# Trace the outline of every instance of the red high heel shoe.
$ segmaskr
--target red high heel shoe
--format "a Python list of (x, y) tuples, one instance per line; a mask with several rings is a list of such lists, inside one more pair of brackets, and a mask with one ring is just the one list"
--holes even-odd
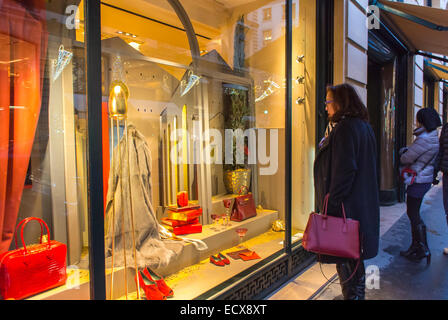
[(225, 256), (221, 253), (219, 253), (218, 256), (224, 263), (228, 265), (229, 263), (230, 265), (230, 260)]
[[(147, 300), (166, 300), (166, 296), (158, 289), (157, 283), (149, 279), (144, 272), (140, 271), (139, 270), (138, 275), (139, 279), (138, 279), (140, 286), (144, 290)], [(135, 277), (135, 281), (137, 281), (137, 277)]]
[(145, 274), (151, 281), (156, 282), (159, 291), (167, 297), (171, 297), (175, 295), (172, 289), (167, 285), (162, 276), (159, 275), (152, 270), (147, 267), (143, 272), (145, 273)]

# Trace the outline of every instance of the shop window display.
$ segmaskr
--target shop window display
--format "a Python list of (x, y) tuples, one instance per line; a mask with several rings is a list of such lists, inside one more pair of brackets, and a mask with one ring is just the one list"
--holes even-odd
[[(101, 2), (102, 136), (103, 178), (104, 196), (106, 299), (144, 299), (155, 300), (196, 298), (283, 249), (285, 236), (285, 157), (290, 153), (285, 151), (285, 36), (284, 1), (180, 1), (183, 10), (170, 5), (172, 1), (134, 0), (105, 0)], [(2, 95), (2, 114), (3, 145), (0, 182), (0, 197), (7, 198), (12, 191), (15, 201), (0, 201), (0, 212), (11, 221), (1, 231), (8, 234), (9, 243), (1, 243), (3, 251), (16, 249), (12, 241), (13, 228), (25, 217), (39, 217), (48, 224), (51, 239), (66, 246), (65, 279), (54, 288), (47, 287), (28, 299), (89, 299), (87, 179), (87, 119), (84, 40), (84, 1), (29, 1), (29, 6), (15, 0), (3, 0), (3, 7), (10, 5), (29, 12), (33, 27), (46, 30), (44, 39), (27, 39), (0, 29), (3, 42), (23, 46), (24, 61), (16, 61), (15, 49), (1, 50), (2, 59), (10, 64), (0, 64)], [(307, 104), (304, 115), (295, 113), (295, 135), (303, 149), (296, 150), (292, 160), (301, 163), (308, 157), (314, 129), (298, 125), (312, 113), (313, 69), (297, 62), (293, 67), (294, 73), (304, 73), (307, 82), (294, 83), (293, 95), (303, 95)], [(296, 192), (302, 193), (293, 204), (293, 215), (293, 240), (299, 239), (306, 220), (301, 214), (313, 206), (309, 194), (303, 192), (309, 176), (304, 176), (305, 166), (296, 172)], [(294, 32), (298, 53), (306, 53), (305, 18), (299, 12), (313, 12), (316, 6), (305, 0), (293, 2)], [(45, 226), (34, 223), (25, 234), (25, 242), (45, 244), (48, 238), (38, 237)], [(21, 88), (33, 88), (33, 102), (20, 93)], [(31, 6), (45, 8), (46, 16), (36, 15)], [(7, 147), (11, 134), (21, 149)], [(22, 118), (20, 107), (29, 105), (30, 115)], [(12, 79), (29, 77), (25, 80), (11, 86)], [(312, 54), (304, 60), (312, 66)], [(14, 99), (2, 93), (14, 93)]]
[[(102, 6), (103, 92), (104, 107), (108, 110), (110, 163), (106, 204), (106, 235), (107, 297), (114, 299), (165, 299), (170, 295), (154, 293), (155, 279), (148, 274), (157, 274), (173, 292), (173, 299), (191, 299), (209, 290), (254, 264), (283, 248), (284, 232), (271, 230), (274, 221), (284, 219), (282, 191), (284, 187), (283, 166), (285, 152), (278, 147), (284, 144), (285, 82), (284, 43), (282, 12), (283, 1), (273, 1), (261, 6), (243, 2), (235, 6), (231, 3), (180, 1), (192, 26), (185, 25), (167, 1), (133, 1), (132, 5), (121, 1), (105, 1)], [(112, 120), (117, 83), (123, 84), (126, 94), (116, 99), (127, 105), (125, 120)], [(262, 24), (267, 9), (278, 22), (277, 29), (272, 30), (269, 41), (265, 42)], [(263, 156), (264, 162), (257, 161), (259, 153)], [(191, 36), (197, 43), (196, 53)], [(120, 153), (124, 161), (119, 164)]]

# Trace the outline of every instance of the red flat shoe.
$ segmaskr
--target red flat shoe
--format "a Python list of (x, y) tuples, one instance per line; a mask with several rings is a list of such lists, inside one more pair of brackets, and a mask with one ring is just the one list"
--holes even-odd
[(219, 253), (218, 256), (226, 265), (230, 264), (230, 260), (225, 256), (221, 253)]
[(214, 255), (210, 256), (210, 262), (218, 266), (225, 266), (224, 260), (223, 262), (219, 257), (220, 256), (212, 256)]
[[(139, 271), (138, 274), (140, 287), (144, 290), (147, 300), (166, 300), (166, 296), (159, 290), (157, 284), (153, 281), (148, 278), (144, 273), (144, 272)], [(135, 276), (135, 281), (137, 281), (137, 279)]]
[(143, 272), (145, 273), (145, 274), (151, 281), (156, 282), (158, 288), (166, 297), (170, 297), (174, 296), (174, 293), (172, 289), (167, 285), (162, 276), (159, 275), (152, 270), (147, 267)]

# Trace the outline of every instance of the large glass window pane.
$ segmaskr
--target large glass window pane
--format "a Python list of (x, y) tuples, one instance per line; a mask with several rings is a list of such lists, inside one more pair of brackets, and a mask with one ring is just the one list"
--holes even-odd
[(291, 152), (292, 160), (292, 196), (291, 200), (292, 212), (292, 242), (301, 240), (309, 215), (314, 209), (314, 198), (313, 165), (315, 154), (316, 137), (315, 132), (316, 119), (315, 104), (316, 81), (315, 77), (316, 67), (316, 44), (315, 40), (316, 30), (315, 24), (316, 20), (316, 2), (311, 0), (294, 0), (292, 4), (293, 27), (292, 60), (293, 89), (292, 94), (292, 148)]
[[(26, 299), (89, 299), (88, 252), (87, 173), (86, 149), (87, 143), (85, 65), (85, 50), (82, 40), (76, 39), (80, 16), (76, 13), (82, 13), (82, 2), (69, 0), (47, 1), (41, 0), (29, 1), (5, 0), (0, 2), (0, 229), (2, 235), (0, 246), (0, 278), (1, 294), (3, 298)], [(42, 226), (36, 221), (24, 222), (24, 244), (19, 237), (17, 245), (13, 238), (16, 226), (25, 219), (30, 217), (41, 218)], [(28, 268), (22, 270), (17, 263), (17, 254), (29, 260)], [(46, 259), (40, 260), (32, 257), (41, 255)], [(45, 223), (50, 231), (46, 236)]]
[[(133, 299), (146, 297), (143, 288), (139, 296), (135, 279), (146, 267), (165, 276), (177, 271), (191, 258), (191, 252), (184, 248), (188, 242), (174, 238), (162, 223), (162, 218), (167, 218), (167, 207), (177, 207), (177, 194), (182, 191), (188, 193), (189, 206), (204, 207), (202, 158), (195, 150), (200, 146), (187, 138), (195, 134), (201, 135), (199, 119), (202, 115), (197, 88), (198, 79), (191, 68), (192, 60), (188, 38), (182, 24), (171, 6), (166, 1), (105, 1), (101, 6), (102, 39), (103, 103), (105, 129), (103, 150), (106, 160), (103, 174), (105, 178), (105, 218), (106, 282), (108, 299)], [(202, 228), (197, 217), (196, 228)]]
[[(186, 12), (176, 12), (167, 1), (138, 0), (132, 1), (108, 0), (102, 2), (102, 48), (104, 131), (103, 153), (107, 164), (103, 173), (107, 193), (105, 197), (106, 282), (108, 299), (158, 298), (140, 288), (160, 276), (173, 291), (175, 299), (192, 299), (220, 285), (284, 248), (285, 192), (285, 36), (284, 1), (179, 1)], [(302, 158), (293, 161), (313, 158), (310, 154), (314, 116), (310, 110), (313, 104), (314, 54), (312, 41), (304, 45), (305, 38), (299, 38), (298, 32), (313, 32), (314, 3), (305, 0), (300, 12), (306, 12), (309, 25), (299, 24), (299, 12), (294, 15), (299, 49), (310, 56), (306, 71), (306, 88), (307, 108), (297, 107), (302, 114), (296, 114), (296, 136), (304, 137), (306, 145), (295, 150)], [(312, 205), (312, 178), (303, 173), (310, 168), (309, 163), (296, 172), (297, 183), (306, 196), (300, 196), (294, 212), (300, 212)], [(224, 268), (219, 266), (221, 259), (215, 255), (221, 253), (231, 262)], [(295, 234), (303, 229), (300, 224), (294, 228)], [(294, 73), (299, 73), (300, 64), (295, 64)], [(142, 275), (142, 283), (133, 280)], [(307, 191), (301, 186), (309, 182)], [(298, 0), (294, 7), (299, 11)], [(186, 194), (189, 200), (184, 204)]]
[[(230, 258), (232, 264), (226, 269), (221, 269), (212, 264), (198, 264), (183, 270), (184, 273), (196, 267), (196, 294), (218, 285), (275, 253), (283, 249), (285, 206), (285, 67), (285, 22), (282, 18), (284, 1), (264, 1), (260, 2), (246, 1), (221, 1), (205, 6), (195, 1), (182, 1), (196, 32), (209, 38), (198, 42), (202, 53), (198, 70), (202, 79), (203, 105), (209, 130), (206, 142), (210, 143), (210, 178), (211, 188), (209, 192), (211, 200), (210, 209), (203, 218), (209, 224), (203, 237), (213, 245), (210, 254), (221, 252), (228, 255), (241, 250), (253, 251), (260, 259), (245, 261), (244, 257), (236, 255), (237, 259)], [(214, 228), (212, 216), (226, 213), (225, 203), (227, 199), (236, 212), (227, 214), (233, 219), (226, 225), (221, 221)], [(246, 206), (252, 199), (256, 216), (238, 221), (238, 211), (244, 212)], [(239, 245), (237, 235), (239, 228), (246, 231)], [(178, 286), (188, 288), (187, 278), (178, 280)], [(213, 274), (213, 277), (201, 277), (201, 274)]]

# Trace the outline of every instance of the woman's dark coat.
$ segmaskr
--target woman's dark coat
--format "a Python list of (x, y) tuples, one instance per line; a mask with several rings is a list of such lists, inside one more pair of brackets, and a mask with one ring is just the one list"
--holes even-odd
[(443, 125), (440, 136), (439, 141), (439, 152), (436, 164), (435, 175), (439, 170), (444, 173), (448, 173), (448, 123), (447, 123)]
[(379, 243), (379, 195), (377, 179), (376, 156), (376, 142), (372, 128), (368, 123), (360, 119), (347, 117), (341, 120), (332, 131), (317, 154), (314, 165), (314, 174), (317, 209), (322, 213), (322, 206), (325, 195), (330, 192), (327, 214), (334, 216), (342, 216), (341, 209), (341, 204), (343, 201), (347, 217), (360, 221), (362, 252), (362, 259), (369, 259), (377, 256)]

